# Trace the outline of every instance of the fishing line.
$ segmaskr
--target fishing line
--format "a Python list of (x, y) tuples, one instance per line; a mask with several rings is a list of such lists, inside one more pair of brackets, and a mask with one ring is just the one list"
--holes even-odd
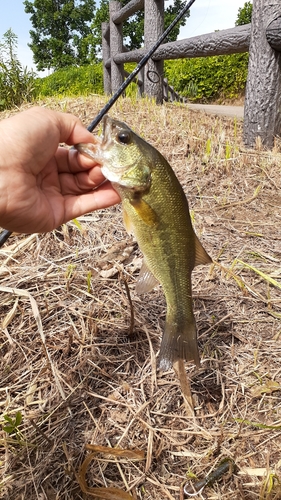
[[(148, 61), (167, 36), (186, 13), (196, 0), (190, 0), (183, 8), (178, 14), (173, 21), (163, 33), (158, 40), (141, 60), (136, 67), (126, 79), (116, 92), (110, 99), (87, 128), (91, 133), (98, 124), (99, 124), (103, 117), (109, 110), (117, 100), (122, 94), (127, 87), (133, 80), (135, 77)], [(0, 247), (4, 244), (11, 234), (11, 232), (7, 230), (3, 230), (0, 234)], [(151, 73), (156, 73), (158, 72), (148, 71), (148, 74)], [(148, 78), (152, 83), (156, 83), (151, 80), (148, 75)]]
[(163, 33), (155, 44), (141, 60), (136, 67), (126, 79), (116, 92), (110, 99), (87, 128), (91, 133), (96, 126), (97, 126), (104, 116), (122, 94), (127, 87), (151, 57), (166, 37), (172, 30), (182, 17), (184, 16), (196, 0), (190, 0), (183, 8), (178, 14), (173, 21), (169, 26)]

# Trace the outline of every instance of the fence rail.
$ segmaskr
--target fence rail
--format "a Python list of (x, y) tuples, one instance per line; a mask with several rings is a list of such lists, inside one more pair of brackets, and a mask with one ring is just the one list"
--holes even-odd
[[(157, 49), (140, 77), (139, 94), (143, 93), (155, 98), (159, 104), (167, 97), (167, 88), (170, 93), (171, 99), (180, 98), (163, 78), (163, 60), (168, 59), (190, 58), (239, 53), (250, 51), (248, 79), (246, 89), (244, 123), (244, 141), (247, 146), (253, 147), (258, 136), (265, 146), (271, 148), (274, 142), (274, 136), (281, 135), (281, 0), (253, 0), (253, 10), (252, 23), (229, 29), (168, 43), (164, 43)], [(117, 90), (124, 80), (124, 63), (131, 62), (139, 62), (163, 32), (164, 18), (164, 0), (131, 0), (123, 9), (118, 1), (110, 1), (110, 23), (103, 23), (102, 29), (103, 37), (102, 52), (104, 64), (104, 92), (110, 94)], [(131, 15), (144, 7), (144, 48), (127, 52), (123, 46), (122, 23)], [(158, 75), (157, 82), (147, 76), (154, 73)]]
[[(156, 50), (152, 58), (154, 60), (161, 60), (187, 58), (192, 58), (248, 52), (250, 43), (251, 24), (245, 25), (208, 34), (197, 36), (191, 38), (163, 44)], [(115, 56), (115, 63), (120, 64), (130, 62), (139, 62), (146, 52), (145, 49), (138, 49), (133, 51), (120, 53)], [(109, 58), (104, 64), (108, 67), (112, 59)]]

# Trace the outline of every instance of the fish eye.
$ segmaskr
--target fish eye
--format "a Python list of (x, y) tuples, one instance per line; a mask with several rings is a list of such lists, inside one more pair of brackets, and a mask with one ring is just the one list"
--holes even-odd
[(125, 144), (129, 144), (131, 141), (131, 137), (129, 131), (124, 130), (120, 132), (119, 132), (118, 136), (117, 136), (120, 143)]

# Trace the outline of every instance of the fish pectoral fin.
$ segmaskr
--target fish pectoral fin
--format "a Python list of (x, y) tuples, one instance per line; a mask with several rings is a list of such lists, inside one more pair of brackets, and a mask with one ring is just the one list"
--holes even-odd
[(144, 260), (141, 268), (136, 286), (136, 292), (137, 294), (141, 294), (146, 293), (152, 290), (158, 283), (157, 279), (154, 276), (148, 268), (145, 262)]
[(194, 266), (208, 264), (212, 263), (212, 259), (211, 258), (203, 247), (196, 234), (195, 235), (195, 262)]
[(131, 221), (127, 212), (123, 206), (123, 220), (125, 228), (128, 234), (133, 234), (133, 227)]
[(146, 201), (141, 198), (138, 198), (130, 200), (130, 203), (142, 221), (147, 225), (151, 227), (155, 226), (156, 225), (158, 221), (158, 217), (156, 213), (152, 208)]

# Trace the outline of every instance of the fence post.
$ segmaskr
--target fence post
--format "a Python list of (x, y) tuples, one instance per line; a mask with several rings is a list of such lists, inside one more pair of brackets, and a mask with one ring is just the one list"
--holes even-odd
[(102, 48), (103, 70), (103, 75), (104, 93), (108, 95), (111, 94), (111, 68), (106, 68), (105, 63), (110, 57), (109, 31), (109, 23), (107, 22), (103, 22), (102, 25)]
[[(164, 0), (145, 0), (144, 5), (144, 42), (145, 52), (147, 52), (155, 42), (156, 42), (163, 32), (164, 28)], [(145, 68), (144, 87), (144, 91), (149, 97), (153, 97), (159, 105), (163, 103), (163, 61), (154, 61), (150, 58)]]
[(274, 136), (280, 135), (281, 129), (281, 54), (272, 49), (267, 40), (266, 35), (266, 30), (269, 24), (275, 19), (281, 16), (281, 4), (280, 0), (253, 0), (253, 6), (251, 36), (249, 54), (249, 66), (245, 102), (243, 139), (245, 144), (250, 147), (254, 147), (257, 137), (260, 137), (262, 142), (265, 147), (272, 148), (274, 141)]
[(112, 0), (109, 2), (110, 24), (110, 46), (111, 68), (111, 92), (115, 93), (122, 84), (124, 79), (124, 64), (116, 64), (114, 61), (114, 56), (119, 53), (123, 52), (123, 42), (122, 23), (116, 25), (111, 18), (121, 9), (121, 3), (118, 1)]

